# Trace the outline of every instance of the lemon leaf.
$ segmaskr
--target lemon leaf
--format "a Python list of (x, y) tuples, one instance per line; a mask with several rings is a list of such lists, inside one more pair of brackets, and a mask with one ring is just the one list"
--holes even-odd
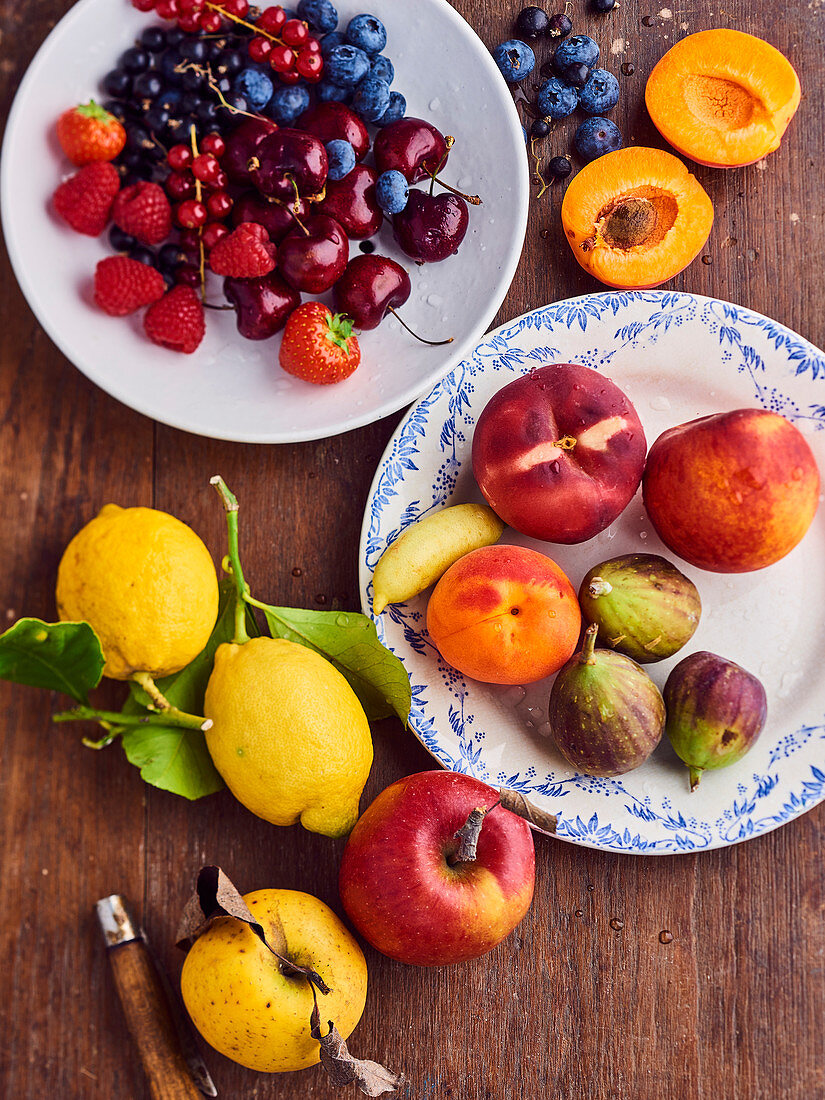
[(87, 622), (71, 622), (47, 623), (35, 618), (22, 618), (0, 636), (0, 678), (17, 683), (61, 692), (70, 696), (80, 703), (88, 703), (88, 694), (100, 681), (105, 663), (99, 639), (92, 627)]
[(375, 721), (396, 714), (404, 724), (408, 719), (411, 703), (411, 690), (408, 676), (401, 661), (379, 641), (374, 622), (365, 615), (353, 612), (327, 612), (259, 605), (265, 616), (272, 635), (303, 645), (314, 650), (333, 664), (349, 682), (364, 709), (368, 720)]

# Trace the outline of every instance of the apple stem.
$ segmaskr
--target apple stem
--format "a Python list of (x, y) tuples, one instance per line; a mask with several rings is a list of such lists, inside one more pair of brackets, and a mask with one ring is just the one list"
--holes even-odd
[(583, 647), (579, 659), (581, 665), (591, 665), (595, 664), (595, 660), (594, 653), (598, 630), (598, 624), (592, 623), (587, 628), (585, 632)]
[(459, 841), (458, 849), (448, 858), (448, 863), (452, 866), (458, 863), (467, 862), (473, 862), (477, 857), (477, 847), (485, 817), (491, 810), (500, 805), (500, 799), (488, 807), (477, 807), (471, 810), (464, 825), (453, 834)]
[(453, 337), (440, 341), (433, 341), (423, 338), (408, 326), (394, 308), (391, 305), (388, 309), (402, 326), (405, 329), (419, 341), (430, 346), (441, 346), (449, 344), (453, 342)]

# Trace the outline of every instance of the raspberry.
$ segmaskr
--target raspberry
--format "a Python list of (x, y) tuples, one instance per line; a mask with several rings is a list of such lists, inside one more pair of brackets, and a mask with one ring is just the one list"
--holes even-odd
[(124, 231), (146, 244), (159, 244), (168, 238), (172, 229), (171, 207), (163, 189), (159, 184), (146, 181), (140, 181), (120, 191), (112, 209), (112, 216), (115, 223)]
[(55, 210), (76, 232), (91, 236), (98, 236), (107, 225), (115, 196), (119, 192), (120, 178), (115, 167), (107, 162), (98, 162), (86, 166), (59, 186), (53, 196)]
[(209, 262), (211, 268), (217, 275), (239, 278), (258, 278), (268, 274), (276, 267), (276, 247), (271, 243), (268, 233), (262, 226), (251, 222), (241, 224), (231, 233), (218, 242), (211, 251)]
[(189, 354), (194, 352), (200, 344), (205, 332), (204, 310), (200, 299), (193, 288), (182, 285), (178, 285), (169, 290), (161, 299), (151, 304), (144, 317), (144, 328), (149, 339), (154, 343), (171, 350)]
[(162, 275), (157, 270), (126, 256), (111, 256), (99, 262), (96, 267), (94, 281), (94, 299), (103, 311), (112, 316), (124, 316), (161, 298), (165, 290), (165, 282)]

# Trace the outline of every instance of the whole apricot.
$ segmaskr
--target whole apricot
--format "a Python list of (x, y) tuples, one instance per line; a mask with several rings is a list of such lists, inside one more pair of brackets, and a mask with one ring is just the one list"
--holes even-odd
[(449, 568), (434, 589), (427, 610), (427, 629), (444, 660), (464, 674), (482, 682), (504, 684), (523, 684), (537, 681), (557, 671), (575, 651), (582, 621), (575, 591), (561, 568), (547, 556), (527, 548), (508, 545), (497, 545), (473, 550)]
[(813, 519), (819, 500), (820, 476), (812, 451), (798, 429), (784, 417), (772, 411), (750, 408), (707, 416), (667, 430), (651, 446), (643, 479), (644, 502), (655, 529), (668, 547), (691, 564), (713, 572), (745, 572), (763, 568), (783, 558), (801, 541)]

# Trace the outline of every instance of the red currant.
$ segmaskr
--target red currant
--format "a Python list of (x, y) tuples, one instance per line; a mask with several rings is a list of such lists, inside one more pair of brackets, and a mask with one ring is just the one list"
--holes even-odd
[(132, 0), (132, 6), (142, 12), (148, 12), (154, 10), (155, 6), (155, 0)]
[(309, 51), (305, 49), (301, 49), (298, 53), (295, 66), (298, 73), (302, 76), (308, 79), (319, 78), (323, 71), (324, 65), (323, 59), (320, 54)]
[(197, 228), (205, 224), (208, 215), (206, 206), (201, 202), (189, 199), (181, 203), (176, 210), (176, 216), (179, 224), (186, 228)]
[(177, 4), (177, 0), (158, 0), (156, 7), (156, 11), (158, 16), (164, 19), (171, 20), (177, 18), (179, 13)]
[(233, 16), (239, 19), (244, 19), (248, 15), (250, 6), (248, 0), (227, 0), (223, 5), (224, 10), (229, 16)]
[(303, 45), (309, 37), (309, 32), (306, 24), (298, 19), (289, 19), (283, 26), (281, 33), (281, 37), (284, 43), (291, 46), (296, 46)]
[(196, 34), (200, 29), (199, 17), (197, 13), (192, 12), (181, 15), (178, 19), (178, 25), (181, 30), (188, 34)]
[(183, 229), (179, 235), (179, 245), (182, 250), (193, 256), (198, 256), (199, 248), (200, 235), (197, 229)]
[(216, 175), (220, 170), (218, 159), (213, 155), (208, 153), (203, 153), (194, 158), (192, 165), (192, 170), (194, 177), (204, 183), (209, 183), (213, 182)]
[(178, 0), (178, 7), (182, 15), (193, 14), (199, 14), (203, 9), (205, 5), (205, 0)]
[(228, 235), (229, 229), (224, 225), (219, 222), (212, 222), (205, 227), (202, 233), (202, 238), (205, 249), (210, 250), (224, 237)]
[(199, 17), (199, 25), (203, 32), (209, 34), (217, 33), (222, 28), (222, 19), (219, 13), (215, 11), (205, 11)]
[(187, 264), (179, 264), (175, 269), (174, 273), (175, 283), (178, 285), (183, 285), (195, 288), (200, 287), (200, 271), (198, 266)]
[(296, 59), (294, 51), (285, 45), (277, 45), (271, 48), (269, 55), (269, 62), (272, 69), (278, 73), (285, 73), (294, 68)]
[(265, 62), (271, 53), (273, 48), (272, 42), (268, 39), (260, 36), (256, 36), (250, 39), (248, 46), (248, 52), (250, 59), (257, 63), (261, 63)]
[(321, 44), (319, 40), (313, 37), (309, 37), (303, 46), (303, 49), (315, 53), (321, 53)]
[(170, 166), (174, 171), (178, 172), (188, 167), (191, 163), (193, 158), (193, 154), (189, 146), (182, 144), (178, 144), (170, 147), (167, 157), (168, 162)]
[(226, 144), (222, 136), (216, 132), (211, 132), (202, 139), (200, 145), (201, 152), (212, 154), (219, 159), (223, 156), (226, 150)]
[(206, 204), (210, 216), (218, 220), (225, 218), (231, 210), (233, 205), (233, 200), (227, 192), (219, 189), (208, 196)]
[(171, 172), (165, 183), (165, 187), (169, 197), (177, 201), (191, 197), (195, 191), (194, 181), (191, 175), (175, 172)]
[(262, 31), (272, 35), (277, 35), (288, 19), (284, 10), (281, 6), (274, 6), (264, 10), (259, 17), (256, 25), (260, 27)]
[(223, 190), (228, 184), (228, 177), (225, 171), (219, 170), (215, 175), (214, 178), (209, 185), (217, 190)]
[(294, 69), (287, 72), (282, 72), (278, 74), (280, 80), (283, 84), (292, 85), (299, 83), (304, 78)]

